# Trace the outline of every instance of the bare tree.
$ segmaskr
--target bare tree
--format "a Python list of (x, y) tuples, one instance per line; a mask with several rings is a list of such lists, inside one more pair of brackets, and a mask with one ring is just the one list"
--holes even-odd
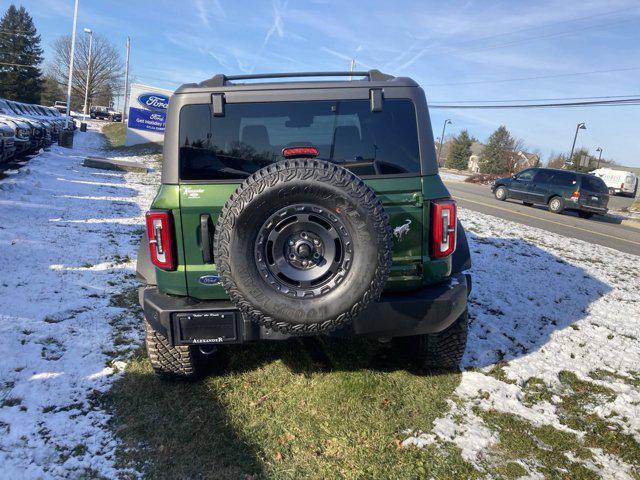
[(560, 169), (564, 168), (566, 163), (568, 159), (568, 155), (564, 154), (557, 154), (552, 152), (547, 162), (547, 167), (552, 168)]
[[(121, 90), (121, 86), (123, 74), (123, 63), (120, 53), (106, 37), (94, 33), (92, 45), (89, 80), (89, 105), (94, 104), (98, 101), (109, 106), (112, 102), (114, 92)], [(89, 39), (85, 34), (76, 38), (71, 106), (77, 110), (83, 108), (87, 76), (87, 66), (89, 55)], [(53, 43), (53, 57), (48, 67), (48, 71), (56, 81), (63, 85), (67, 85), (68, 79), (68, 69), (71, 46), (71, 36), (62, 36)]]

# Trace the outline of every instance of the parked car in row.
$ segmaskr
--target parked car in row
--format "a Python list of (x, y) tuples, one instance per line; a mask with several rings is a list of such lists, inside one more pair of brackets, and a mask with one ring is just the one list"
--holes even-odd
[(23, 103), (0, 98), (0, 163), (5, 163), (15, 158), (37, 153), (41, 148), (48, 148), (53, 142), (57, 141), (59, 134), (66, 128), (74, 130), (75, 126), (73, 122), (66, 124), (65, 119), (55, 108)]
[(114, 110), (113, 108), (104, 106), (92, 106), (90, 109), (90, 118), (95, 119), (107, 120), (113, 122), (118, 122), (122, 120), (122, 114)]
[(66, 110), (67, 106), (66, 102), (62, 101), (55, 101), (53, 107), (55, 109), (60, 113), (62, 114), (66, 114)]
[(595, 214), (606, 215), (610, 192), (603, 180), (593, 175), (571, 171), (546, 168), (529, 168), (509, 177), (498, 179), (491, 187), (496, 199), (503, 201), (509, 199), (521, 200), (525, 205), (547, 205), (550, 211), (554, 213), (561, 213), (565, 210), (575, 210), (581, 218), (590, 218)]

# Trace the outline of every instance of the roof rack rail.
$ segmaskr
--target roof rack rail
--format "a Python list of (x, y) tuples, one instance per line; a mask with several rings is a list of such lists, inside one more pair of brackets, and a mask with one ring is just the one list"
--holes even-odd
[(206, 87), (221, 87), (234, 80), (262, 79), (279, 78), (321, 77), (358, 77), (365, 76), (371, 81), (388, 81), (394, 79), (394, 76), (383, 73), (376, 69), (366, 71), (345, 71), (323, 72), (301, 72), (281, 73), (257, 74), (233, 75), (229, 76), (222, 74), (218, 74), (207, 80), (200, 82), (199, 86)]

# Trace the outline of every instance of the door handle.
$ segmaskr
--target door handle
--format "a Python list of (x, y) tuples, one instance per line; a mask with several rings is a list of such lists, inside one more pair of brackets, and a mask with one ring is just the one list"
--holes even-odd
[(200, 214), (200, 222), (201, 244), (203, 260), (204, 264), (210, 264), (214, 263), (213, 255), (213, 251), (212, 240), (214, 228), (213, 223), (209, 214)]

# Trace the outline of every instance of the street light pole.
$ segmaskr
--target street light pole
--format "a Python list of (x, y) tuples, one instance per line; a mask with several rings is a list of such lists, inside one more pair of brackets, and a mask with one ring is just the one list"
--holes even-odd
[(440, 148), (438, 149), (437, 156), (437, 161), (439, 167), (440, 165), (440, 161), (441, 151), (443, 150), (444, 146), (444, 138), (446, 126), (448, 124), (452, 124), (451, 120), (449, 119), (448, 119), (444, 122), (443, 126), (440, 144)]
[[(573, 155), (577, 138), (578, 131), (581, 129), (586, 129), (586, 124), (583, 122), (577, 124), (570, 155), (569, 160), (572, 161), (573, 159)], [(574, 162), (574, 166), (576, 171), (578, 170), (578, 162)]]
[(129, 67), (130, 45), (130, 37), (127, 37), (126, 44), (126, 53), (125, 74), (124, 97), (123, 102), (122, 123), (126, 123), (128, 114), (127, 110), (128, 106), (128, 93), (129, 71)]
[(73, 69), (75, 48), (76, 30), (78, 7), (78, 0), (75, 0), (74, 9), (72, 35), (70, 56), (69, 67), (68, 84), (67, 89), (67, 99), (65, 125), (65, 130), (68, 129), (70, 114), (70, 108), (72, 85)]
[(90, 73), (92, 50), (92, 30), (88, 28), (84, 28), (84, 32), (89, 34), (89, 47), (87, 67), (87, 73), (85, 94), (84, 105), (83, 114), (84, 112), (84, 119), (86, 120), (88, 105), (88, 97), (89, 87)]
[(600, 152), (599, 153), (597, 164), (597, 168), (599, 168), (602, 155), (603, 148), (599, 147), (595, 149), (597, 150), (596, 151)]

